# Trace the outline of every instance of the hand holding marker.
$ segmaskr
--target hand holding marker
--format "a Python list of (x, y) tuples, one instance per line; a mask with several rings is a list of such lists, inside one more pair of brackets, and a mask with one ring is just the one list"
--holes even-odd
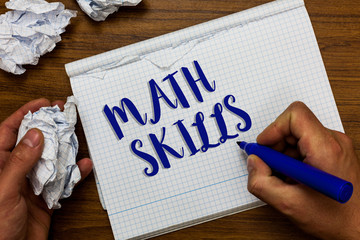
[(353, 185), (349, 182), (327, 173), (286, 155), (276, 151), (268, 147), (260, 145), (256, 143), (247, 143), (243, 141), (241, 142), (237, 142), (241, 149), (242, 149), (249, 155), (253, 154), (259, 157), (272, 169), (296, 181), (306, 185), (319, 192), (341, 203), (345, 203), (351, 198), (353, 191)]

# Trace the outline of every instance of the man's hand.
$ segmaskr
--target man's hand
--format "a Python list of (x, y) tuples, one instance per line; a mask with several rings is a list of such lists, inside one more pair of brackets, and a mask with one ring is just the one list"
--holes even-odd
[(303, 185), (288, 180), (284, 181), (273, 175), (271, 170), (261, 159), (254, 155), (250, 155), (248, 159), (248, 168), (249, 174), (248, 187), (249, 191), (287, 216), (297, 224), (303, 230), (315, 236), (325, 239), (360, 239), (360, 164), (353, 148), (352, 141), (345, 134), (325, 128), (311, 111), (302, 102), (294, 102), (281, 115), (258, 136), (257, 143), (269, 146), (276, 150), (303, 161), (308, 164), (353, 183), (354, 189), (353, 195), (347, 203), (341, 204)]
[[(50, 106), (50, 102), (45, 99), (39, 99), (30, 102), (23, 106), (3, 122), (0, 125), (0, 219), (0, 239), (47, 239), (50, 223), (52, 211), (48, 209), (41, 196), (34, 195), (33, 191), (26, 177), (26, 175), (38, 161), (42, 153), (44, 142), (43, 134), (37, 129), (30, 129), (15, 148), (17, 133), (22, 120), (28, 111), (35, 112), (40, 108), (46, 106)], [(91, 172), (92, 164), (90, 159), (86, 158), (81, 160), (77, 163), (81, 172), (82, 180)], [(61, 109), (65, 103), (58, 101), (53, 103), (53, 105), (57, 104)]]

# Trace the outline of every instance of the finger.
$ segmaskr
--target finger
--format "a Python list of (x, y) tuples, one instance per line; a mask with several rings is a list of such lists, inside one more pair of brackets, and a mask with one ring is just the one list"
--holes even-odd
[(9, 159), (11, 152), (9, 151), (0, 151), (0, 175), (7, 159)]
[(301, 140), (298, 142), (301, 155), (305, 157), (308, 152), (312, 153), (316, 149), (324, 149), (327, 144), (327, 141), (330, 136), (328, 131), (320, 122), (307, 106), (303, 103), (299, 102), (295, 102), (290, 105), (283, 113), (258, 136), (257, 140), (259, 144), (268, 145), (273, 145), (280, 144), (284, 146), (286, 145), (286, 141), (291, 141), (292, 145), (296, 139)]
[(301, 193), (297, 187), (286, 183), (280, 179), (272, 175), (271, 169), (258, 157), (254, 155), (250, 155), (248, 158), (248, 169), (249, 173), (248, 178), (248, 190), (257, 197), (263, 201), (269, 204), (288, 216), (291, 215), (292, 208), (289, 204), (293, 203), (298, 200)]
[[(283, 152), (285, 151), (289, 148), (297, 148), (297, 145), (298, 139), (297, 139), (293, 136), (286, 136), (278, 142), (272, 145), (267, 145), (269, 146), (275, 150), (281, 152), (285, 153)], [(266, 144), (262, 143), (260, 143), (264, 145)]]
[(298, 147), (294, 147), (288, 146), (282, 153), (295, 159), (302, 160), (303, 160), (303, 158), (300, 154), (298, 149), (296, 148)]
[(79, 168), (81, 176), (81, 178), (80, 182), (84, 180), (90, 173), (92, 170), (93, 165), (91, 160), (89, 158), (85, 158), (78, 161), (77, 164)]
[(62, 112), (64, 109), (64, 103), (65, 105), (64, 101), (60, 100), (55, 100), (57, 101), (52, 102), (51, 106), (56, 106), (57, 105), (60, 109)]
[(268, 145), (273, 145), (288, 137), (293, 136), (298, 139), (302, 137), (306, 133), (304, 132), (313, 131), (318, 132), (318, 128), (323, 128), (322, 125), (316, 117), (311, 111), (304, 103), (300, 102), (294, 102), (271, 124), (259, 135), (257, 140), (261, 142), (261, 144)]
[(0, 128), (0, 151), (11, 151), (12, 149), (15, 145), (17, 139), (17, 135), (20, 124), (24, 117), (29, 111), (34, 112), (36, 112), (39, 108), (50, 105), (50, 102), (46, 99), (43, 98), (41, 99), (34, 100), (24, 105), (9, 117), (1, 123)]
[(41, 131), (37, 129), (30, 129), (25, 135), (19, 143), (14, 149), (11, 154), (9, 160), (5, 164), (3, 171), (1, 175), (1, 183), (6, 183), (10, 186), (21, 186), (25, 179), (26, 175), (34, 166), (41, 156), (44, 144), (44, 139), (43, 135)]

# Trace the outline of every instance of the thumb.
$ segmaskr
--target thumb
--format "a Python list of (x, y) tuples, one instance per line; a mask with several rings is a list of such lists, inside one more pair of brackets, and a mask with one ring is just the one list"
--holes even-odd
[(3, 171), (1, 175), (2, 181), (9, 183), (13, 186), (21, 186), (25, 179), (26, 175), (32, 168), (39, 159), (42, 153), (44, 145), (44, 138), (42, 132), (38, 129), (30, 129), (25, 135), (14, 149), (11, 154), (9, 160), (5, 164)]
[(294, 198), (298, 200), (302, 193), (298, 187), (286, 183), (277, 177), (272, 175), (272, 171), (268, 165), (255, 155), (250, 155), (247, 161), (249, 174), (248, 177), (248, 189), (250, 193), (251, 193), (263, 201), (267, 203), (288, 216), (292, 209), (290, 205), (294, 202)]

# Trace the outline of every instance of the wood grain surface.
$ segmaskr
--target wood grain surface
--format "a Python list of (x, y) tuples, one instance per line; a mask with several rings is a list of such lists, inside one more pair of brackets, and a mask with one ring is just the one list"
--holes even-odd
[[(78, 16), (72, 19), (56, 48), (42, 57), (37, 66), (24, 66), (27, 70), (23, 75), (17, 76), (0, 70), (0, 120), (3, 120), (25, 103), (33, 99), (44, 97), (52, 101), (58, 99), (65, 100), (67, 96), (72, 95), (69, 79), (66, 74), (64, 64), (80, 59), (144, 40), (256, 6), (269, 1), (255, 0), (183, 0), (179, 1), (169, 0), (145, 0), (136, 7), (123, 7), (104, 22), (94, 22), (81, 11), (75, 0), (62, 0), (67, 9), (78, 10)], [(340, 0), (336, 1), (316, 0), (304, 0), (314, 28), (340, 114), (346, 133), (353, 139), (357, 154), (360, 157), (360, 9), (360, 0)], [(293, 240), (314, 239), (298, 229), (287, 219), (269, 206), (265, 206), (164, 235), (156, 239), (261, 239)], [(62, 201), (62, 209), (54, 212), (49, 239), (113, 239), (109, 221), (105, 211), (101, 208), (92, 174), (76, 189), (71, 198)], [(81, 124), (79, 123), (76, 131), (80, 143), (79, 158), (89, 156)], [(0, 4), (0, 13), (4, 14), (7, 10), (2, 0)]]

